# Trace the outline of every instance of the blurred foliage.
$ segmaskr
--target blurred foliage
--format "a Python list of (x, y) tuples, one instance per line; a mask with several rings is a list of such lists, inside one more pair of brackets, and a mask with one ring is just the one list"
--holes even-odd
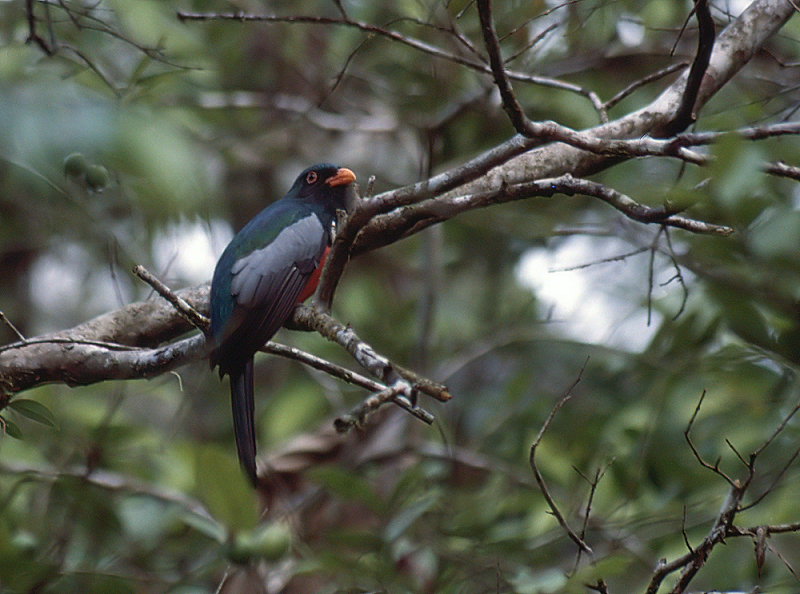
[[(273, 482), (267, 501), (250, 491), (236, 463), (226, 390), (201, 362), (157, 379), (85, 387), (45, 386), (18, 396), (2, 412), (5, 436), (0, 441), (0, 592), (501, 592), (540, 593), (581, 591), (602, 575), (612, 592), (643, 591), (660, 559), (673, 559), (704, 538), (727, 493), (727, 484), (695, 460), (683, 436), (703, 390), (708, 392), (691, 432), (703, 458), (738, 479), (746, 473), (731, 446), (746, 457), (767, 439), (800, 398), (796, 375), (800, 354), (800, 196), (795, 182), (762, 174), (762, 162), (797, 163), (800, 139), (790, 136), (753, 143), (731, 136), (710, 148), (716, 160), (705, 170), (658, 159), (632, 159), (595, 177), (646, 204), (680, 203), (690, 216), (735, 227), (728, 239), (661, 231), (627, 221), (606, 205), (580, 198), (535, 199), (470, 213), (350, 263), (337, 295), (334, 312), (378, 350), (447, 384), (455, 397), (445, 405), (421, 402), (438, 417), (432, 429), (390, 410), (346, 438), (332, 434), (331, 417), (354, 406), (365, 394), (285, 360), (262, 357), (257, 372), (259, 434)], [(128, 271), (142, 263), (175, 287), (207, 281), (230, 233), (286, 189), (298, 170), (313, 162), (333, 160), (375, 180), (375, 192), (417, 180), (506, 140), (512, 131), (486, 76), (356, 28), (293, 23), (181, 22), (176, 10), (340, 16), (336, 2), (79, 1), (33, 4), (43, 48), (32, 41), (21, 3), (0, 2), (0, 309), (26, 337), (72, 325), (136, 299), (153, 297)], [(650, 72), (693, 55), (693, 32), (678, 33), (691, 8), (688, 2), (498, 2), (494, 11), (503, 50), (513, 70), (556, 77), (595, 91), (604, 100)], [(796, 117), (797, 17), (701, 111), (697, 130), (724, 130)], [(347, 14), (473, 60), (482, 43), (474, 5), (467, 2), (343, 2)], [(773, 536), (759, 573), (750, 539), (731, 539), (713, 552), (691, 589), (797, 591), (800, 541), (793, 533)], [(736, 521), (741, 526), (800, 522), (796, 420), (760, 456), (748, 503), (768, 494)], [(529, 116), (585, 128), (599, 122), (584, 96), (517, 82), (514, 87)], [(576, 562), (576, 549), (549, 512), (527, 463), (531, 444), (556, 402), (579, 376), (580, 381), (545, 433), (536, 459), (568, 523), (585, 532), (597, 563)], [(527, 258), (545, 258), (552, 269), (589, 265), (554, 298), (538, 285), (568, 272), (531, 279), (523, 264)], [(337, 346), (284, 330), (277, 338), (349, 366)], [(611, 111), (613, 118), (645, 105), (665, 86), (661, 80), (634, 92)], [(728, 3), (719, 3), (713, 16), (724, 26)], [(16, 338), (2, 325), (2, 343)]]

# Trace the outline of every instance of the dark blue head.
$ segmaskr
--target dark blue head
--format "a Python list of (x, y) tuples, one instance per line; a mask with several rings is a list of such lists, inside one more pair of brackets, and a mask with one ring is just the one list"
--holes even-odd
[(339, 208), (344, 209), (346, 205), (347, 188), (356, 178), (351, 170), (328, 163), (322, 163), (307, 168), (299, 175), (285, 197), (289, 199), (305, 201), (310, 201), (322, 206), (333, 206), (333, 210)]

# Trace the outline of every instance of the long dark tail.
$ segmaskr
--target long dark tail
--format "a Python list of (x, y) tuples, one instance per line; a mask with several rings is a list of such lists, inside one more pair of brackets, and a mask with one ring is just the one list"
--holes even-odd
[(251, 357), (238, 373), (230, 373), (230, 381), (233, 421), (235, 437), (240, 464), (253, 485), (257, 486), (256, 465), (256, 447), (254, 419), (253, 358)]

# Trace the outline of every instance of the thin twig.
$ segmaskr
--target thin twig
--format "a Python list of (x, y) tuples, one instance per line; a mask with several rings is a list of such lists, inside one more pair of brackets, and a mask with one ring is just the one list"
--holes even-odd
[(516, 131), (520, 134), (530, 137), (534, 137), (526, 117), (511, 87), (504, 65), (504, 61), (500, 52), (499, 43), (492, 20), (491, 0), (476, 0), (476, 4), (480, 21), (484, 42), (488, 54), (492, 74), (501, 97), (503, 107)]
[(605, 109), (609, 110), (628, 96), (638, 89), (646, 85), (661, 79), (687, 66), (688, 62), (682, 61), (664, 68), (648, 75), (632, 83), (619, 92), (603, 104)]
[(800, 454), (800, 448), (797, 448), (778, 473), (773, 478), (768, 487), (757, 497), (749, 504), (741, 506), (740, 511), (743, 511), (751, 508), (759, 504), (766, 496), (772, 492), (783, 477), (789, 468), (798, 457)]
[(143, 348), (104, 341), (87, 339), (64, 337), (47, 337), (24, 339), (21, 341), (3, 345), (0, 345), (0, 353), (7, 351), (35, 345), (58, 344), (80, 346), (78, 345), (99, 347), (111, 351), (135, 351), (146, 352)]
[(52, 56), (55, 54), (55, 50), (37, 33), (36, 27), (37, 19), (33, 8), (34, 0), (25, 0), (25, 8), (28, 25), (28, 36), (26, 41), (33, 42), (48, 56)]
[(386, 387), (385, 389), (370, 396), (348, 414), (341, 415), (334, 420), (334, 425), (338, 433), (344, 433), (355, 427), (363, 425), (367, 415), (388, 402), (393, 402), (429, 425), (434, 421), (433, 415), (411, 404), (404, 396), (402, 387)]
[(520, 49), (504, 60), (504, 64), (508, 64), (517, 59), (523, 54), (529, 50), (540, 41), (548, 34), (561, 25), (559, 22), (555, 22), (542, 30)]
[(646, 307), (647, 313), (647, 318), (646, 325), (649, 327), (651, 323), (652, 307), (652, 296), (654, 281), (655, 268), (654, 264), (658, 238), (665, 227), (661, 226), (658, 232), (654, 238), (649, 249), (650, 253), (648, 264), (648, 286)]
[(2, 311), (0, 311), (0, 321), (8, 327), (19, 339), (23, 343), (27, 343), (28, 341), (25, 337)]
[(548, 273), (561, 272), (570, 272), (588, 268), (603, 264), (624, 261), (633, 256), (649, 251), (650, 247), (640, 247), (629, 252), (592, 261), (572, 266), (548, 269)]
[[(588, 497), (587, 503), (580, 535), (580, 539), (585, 541), (592, 509), (592, 505), (598, 484), (614, 461), (612, 460), (607, 463), (605, 467), (596, 469), (593, 479), (590, 479), (583, 473), (579, 469), (575, 468), (576, 472), (590, 485), (590, 491)], [(576, 557), (575, 568), (577, 568), (581, 559), (582, 549), (579, 548)]]
[[(251, 21), (277, 23), (281, 22), (344, 26), (358, 29), (372, 35), (381, 36), (408, 46), (416, 50), (460, 65), (485, 74), (492, 74), (491, 69), (487, 64), (475, 61), (458, 54), (448, 52), (428, 43), (383, 27), (351, 19), (303, 15), (280, 16), (276, 15), (237, 13), (197, 13), (178, 11), (177, 18), (182, 21), (226, 20), (241, 22)], [(586, 97), (600, 113), (602, 108), (602, 102), (596, 94), (575, 84), (543, 76), (535, 75), (523, 72), (509, 71), (508, 77), (516, 81), (572, 92)]]
[(681, 526), (681, 532), (684, 540), (684, 544), (685, 544), (689, 552), (689, 554), (694, 555), (695, 552), (689, 541), (687, 532), (686, 531), (686, 516), (687, 508), (685, 504), (683, 507), (683, 512)]
[(446, 386), (440, 384), (393, 363), (389, 359), (378, 353), (368, 344), (360, 339), (352, 328), (341, 324), (325, 311), (305, 305), (300, 305), (294, 311), (291, 321), (296, 327), (315, 331), (324, 337), (343, 347), (359, 365), (389, 387), (405, 382), (411, 391), (419, 391), (437, 400), (444, 402), (450, 399), (451, 395)]
[[(433, 415), (421, 408), (413, 405), (405, 398), (401, 397), (399, 389), (395, 389), (393, 393), (373, 406), (373, 399), (377, 398), (389, 389), (382, 384), (353, 371), (296, 348), (269, 341), (261, 350), (265, 352), (292, 359), (347, 382), (377, 393), (368, 397), (357, 410), (364, 409), (363, 413), (350, 412), (350, 417), (358, 417), (358, 423), (362, 422), (367, 413), (374, 410), (383, 403), (391, 401), (428, 424), (432, 424), (434, 420)], [(334, 422), (339, 430), (339, 423), (338, 419)], [(346, 424), (346, 420), (341, 422)]]
[(675, 269), (675, 274), (668, 282), (677, 279), (682, 288), (683, 296), (680, 307), (673, 317), (675, 321), (683, 312), (688, 301), (689, 293), (689, 288), (685, 281), (673, 247), (669, 228), (663, 227), (670, 259)]
[(701, 465), (717, 474), (726, 480), (732, 488), (739, 488), (739, 483), (730, 477), (719, 468), (720, 459), (718, 458), (714, 465), (707, 463), (702, 457), (694, 445), (689, 434), (699, 412), (706, 395), (706, 390), (704, 389), (700, 397), (696, 407), (684, 431), (684, 436), (695, 457)]
[(583, 539), (572, 530), (558, 507), (547, 486), (540, 472), (535, 460), (536, 451), (544, 434), (558, 411), (571, 397), (571, 393), (574, 388), (580, 381), (582, 374), (585, 369), (588, 359), (587, 360), (577, 377), (567, 389), (550, 413), (541, 428), (531, 447), (529, 457), (529, 464), (532, 470), (537, 483), (552, 513), (566, 534), (579, 548), (593, 559), (593, 552)]
[(173, 305), (180, 315), (199, 329), (206, 335), (209, 330), (209, 319), (198, 312), (172, 290), (164, 284), (141, 265), (135, 265), (132, 272), (147, 283), (165, 299)]

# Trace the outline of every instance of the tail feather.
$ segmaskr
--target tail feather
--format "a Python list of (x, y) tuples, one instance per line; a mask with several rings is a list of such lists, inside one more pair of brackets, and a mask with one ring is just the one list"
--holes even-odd
[(235, 438), (240, 464), (253, 485), (257, 485), (256, 466), (256, 445), (254, 421), (253, 357), (251, 357), (239, 371), (230, 373), (230, 384), (233, 419)]

